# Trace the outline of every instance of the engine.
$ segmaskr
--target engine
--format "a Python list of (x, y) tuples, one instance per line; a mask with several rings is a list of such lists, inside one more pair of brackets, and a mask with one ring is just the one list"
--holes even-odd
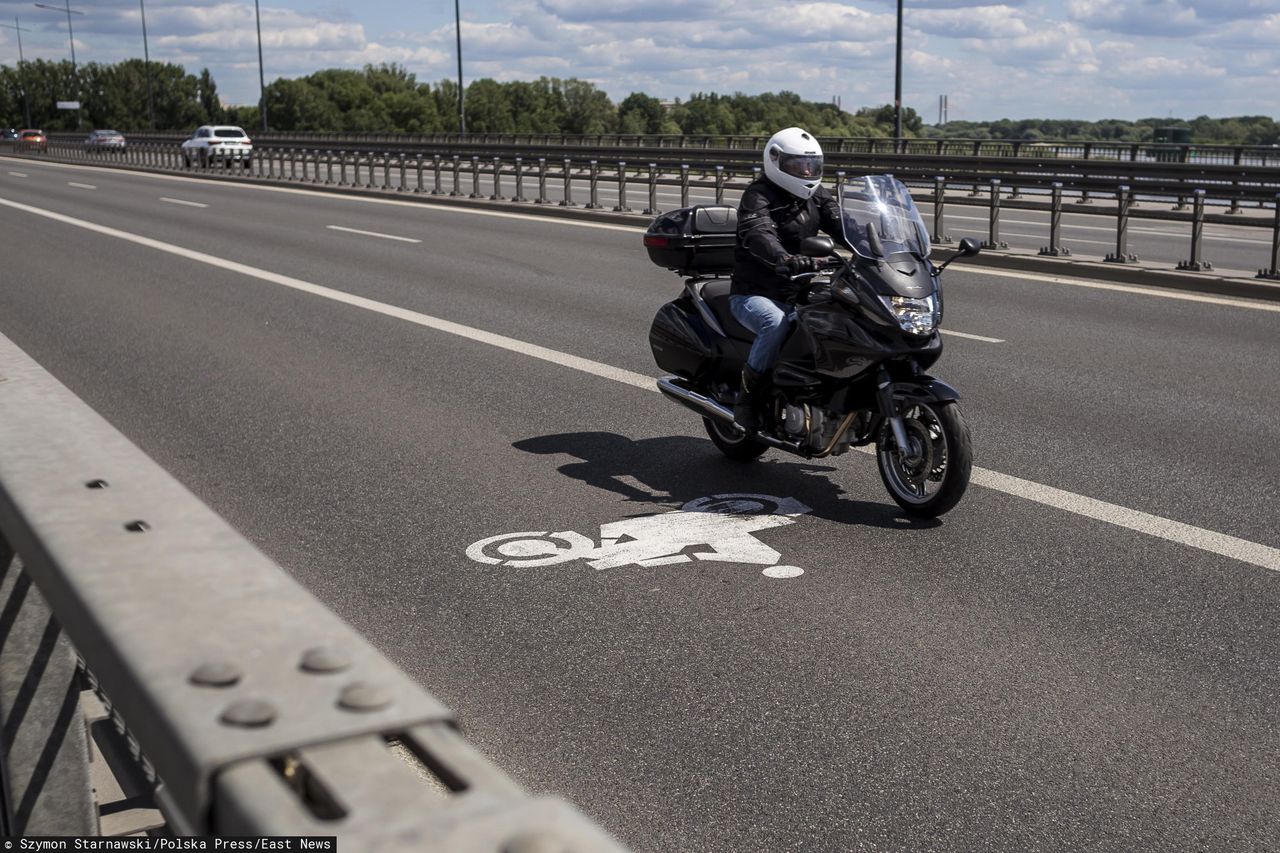
[(846, 426), (844, 433), (837, 438), (836, 434), (845, 420), (844, 416), (829, 410), (804, 404), (784, 404), (780, 419), (787, 436), (802, 443), (810, 450), (816, 453), (824, 451), (835, 442), (830, 455), (837, 455), (847, 451), (853, 439), (853, 430)]

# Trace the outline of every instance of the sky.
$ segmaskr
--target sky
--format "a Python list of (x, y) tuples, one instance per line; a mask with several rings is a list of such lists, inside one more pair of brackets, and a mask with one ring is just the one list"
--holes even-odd
[[(985, 5), (953, 0), (906, 0), (904, 47), (904, 102), (931, 123), (937, 121), (939, 95), (948, 94), (950, 119), (1057, 118), (1080, 119), (1264, 115), (1280, 118), (1280, 0), (1015, 0)], [(847, 110), (893, 102), (895, 0), (461, 0), (464, 79), (531, 80), (541, 76), (576, 77), (595, 82), (617, 102), (634, 90), (665, 98), (687, 98), (692, 92), (750, 93), (791, 90), (812, 101), (839, 98)], [(266, 79), (301, 76), (321, 68), (397, 62), (427, 82), (457, 75), (453, 3), (443, 0), (409, 4), (388, 0), (260, 0)], [(193, 72), (209, 67), (227, 104), (257, 103), (258, 75), (253, 4), (231, 0), (145, 0), (151, 59), (180, 63)], [(74, 0), (77, 60), (111, 62), (143, 55), (138, 0)], [(25, 56), (55, 60), (69, 58), (66, 15), (12, 0), (0, 0), (0, 24), (21, 20)], [(0, 64), (15, 65), (18, 53), (14, 30), (0, 27)]]

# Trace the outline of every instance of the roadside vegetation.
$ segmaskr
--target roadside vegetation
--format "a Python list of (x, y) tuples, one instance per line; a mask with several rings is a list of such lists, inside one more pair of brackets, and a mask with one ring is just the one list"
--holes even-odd
[[(766, 135), (783, 126), (800, 125), (822, 136), (884, 137), (893, 135), (893, 109), (889, 104), (846, 112), (830, 103), (806, 101), (790, 91), (757, 95), (700, 93), (670, 103), (636, 92), (616, 103), (589, 81), (543, 77), (535, 81), (500, 82), (489, 79), (472, 80), (465, 92), (467, 130), (476, 133)], [(360, 69), (326, 69), (301, 78), (275, 80), (267, 88), (268, 119), (272, 130), (436, 133), (457, 131), (457, 86), (454, 82), (422, 83), (400, 65), (383, 65)], [(23, 86), (28, 88), (34, 126), (53, 131), (75, 129), (76, 113), (54, 108), (57, 100), (71, 100), (78, 89), (86, 127), (110, 127), (125, 131), (148, 128), (145, 64), (136, 59), (114, 64), (87, 63), (80, 66), (78, 88), (69, 62), (29, 61), (19, 69), (0, 65), (0, 127), (24, 127)], [(1031, 119), (988, 122), (951, 122), (944, 126), (926, 126), (915, 109), (904, 109), (904, 134), (909, 137), (1044, 140), (1150, 141), (1154, 127), (1188, 127), (1194, 143), (1280, 144), (1280, 124), (1268, 117), (1080, 121)], [(252, 129), (261, 125), (257, 106), (223, 107), (208, 69), (192, 75), (179, 65), (152, 62), (156, 128), (164, 130), (188, 130), (205, 123), (231, 122)]]

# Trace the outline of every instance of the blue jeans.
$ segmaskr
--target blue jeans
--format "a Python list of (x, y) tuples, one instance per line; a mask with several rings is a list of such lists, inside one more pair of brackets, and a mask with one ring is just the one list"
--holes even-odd
[(748, 359), (748, 366), (758, 373), (764, 373), (771, 369), (777, 360), (779, 351), (790, 329), (791, 321), (787, 306), (769, 298), (757, 295), (749, 296), (735, 295), (730, 297), (730, 310), (736, 320), (756, 335)]

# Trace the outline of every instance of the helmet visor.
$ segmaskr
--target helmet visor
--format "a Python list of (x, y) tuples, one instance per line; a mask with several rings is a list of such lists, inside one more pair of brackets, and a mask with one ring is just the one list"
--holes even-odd
[(823, 168), (823, 157), (820, 155), (780, 153), (778, 163), (780, 170), (784, 173), (802, 179), (817, 179), (822, 176)]

